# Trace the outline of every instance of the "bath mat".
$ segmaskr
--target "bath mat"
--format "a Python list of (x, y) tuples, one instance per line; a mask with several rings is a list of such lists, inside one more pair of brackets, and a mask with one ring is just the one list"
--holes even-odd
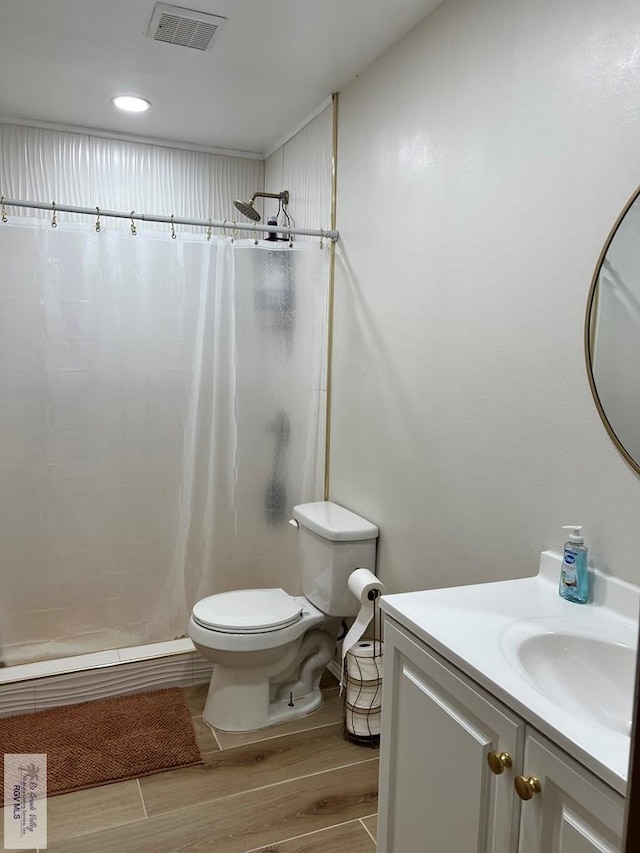
[(190, 713), (180, 688), (170, 688), (92, 701), (0, 719), (0, 757), (4, 763), (4, 753), (47, 753), (47, 795), (54, 795), (147, 775), (179, 767), (203, 763), (195, 737)]

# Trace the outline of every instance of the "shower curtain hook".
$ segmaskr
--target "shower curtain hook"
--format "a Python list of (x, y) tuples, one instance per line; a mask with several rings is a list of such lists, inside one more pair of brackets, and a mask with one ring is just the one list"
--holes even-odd
[(100, 219), (100, 211), (98, 205), (96, 208), (97, 213), (97, 217), (95, 225), (95, 229), (96, 233), (100, 233), (101, 228)]
[(320, 228), (321, 235), (320, 242), (320, 250), (323, 250), (324, 248), (324, 229), (322, 228)]
[(226, 227), (227, 219), (225, 218), (224, 217), (222, 229), (223, 236), (227, 237), (227, 232)]
[(238, 230), (236, 226), (237, 224), (235, 220), (231, 220), (233, 226), (231, 230), (231, 242), (233, 243), (237, 238), (238, 234)]
[(207, 228), (206, 237), (207, 241), (210, 241), (212, 236), (212, 221), (210, 216), (208, 219), (208, 223), (209, 223)]
[(259, 244), (258, 235), (257, 229), (254, 229), (254, 245), (256, 245), (257, 246)]
[(171, 237), (172, 239), (176, 239), (177, 235), (176, 234), (174, 222), (174, 216), (172, 213), (171, 218)]
[(133, 209), (130, 214), (131, 219), (131, 223), (130, 228), (132, 236), (136, 236), (137, 235), (137, 231), (133, 217), (135, 212)]
[(8, 219), (6, 212), (5, 203), (5, 197), (3, 194), (0, 199), (1, 217), (3, 223), (7, 223)]
[(53, 229), (57, 228), (57, 215), (56, 204), (54, 200), (52, 203), (53, 216), (52, 214), (51, 226)]

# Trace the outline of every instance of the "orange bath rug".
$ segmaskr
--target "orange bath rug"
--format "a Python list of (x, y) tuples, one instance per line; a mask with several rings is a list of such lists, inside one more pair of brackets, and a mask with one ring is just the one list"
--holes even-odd
[(185, 703), (182, 688), (170, 688), (86, 702), (0, 719), (0, 758), (4, 765), (4, 755), (8, 753), (47, 754), (47, 792), (49, 796), (147, 775), (179, 767), (203, 763), (196, 741), (189, 709)]

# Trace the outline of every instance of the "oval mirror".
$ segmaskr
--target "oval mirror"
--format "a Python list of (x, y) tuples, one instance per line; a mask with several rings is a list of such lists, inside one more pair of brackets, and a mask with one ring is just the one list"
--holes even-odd
[(640, 187), (629, 201), (618, 218), (601, 252), (592, 281), (587, 307), (585, 327), (585, 351), (589, 381), (596, 405), (607, 431), (623, 456), (636, 472), (640, 474)]

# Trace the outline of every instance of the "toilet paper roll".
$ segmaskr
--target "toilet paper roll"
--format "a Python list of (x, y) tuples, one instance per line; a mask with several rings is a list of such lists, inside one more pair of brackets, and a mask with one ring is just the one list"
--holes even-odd
[(368, 737), (380, 735), (381, 729), (381, 711), (374, 712), (364, 715), (353, 709), (347, 706), (345, 709), (345, 724), (348, 731), (360, 737)]
[(384, 645), (381, 641), (361, 640), (348, 651), (345, 659), (344, 670), (346, 674), (346, 703), (361, 709), (373, 709), (381, 705), (382, 683), (382, 658)]
[[(384, 651), (384, 643), (379, 640), (365, 640), (360, 640), (347, 651), (349, 657), (347, 663), (347, 672), (365, 681), (369, 681), (373, 678), (379, 678), (382, 676), (380, 659)], [(369, 674), (360, 676), (361, 672)]]
[(380, 709), (382, 700), (382, 684), (377, 682), (371, 686), (359, 685), (347, 682), (346, 693), (346, 700), (347, 704), (358, 709), (369, 710)]
[(344, 686), (344, 674), (345, 670), (344, 661), (347, 654), (361, 638), (372, 620), (374, 613), (374, 602), (384, 591), (384, 586), (369, 569), (359, 568), (350, 574), (348, 581), (349, 590), (362, 604), (353, 624), (344, 639), (342, 649), (342, 669), (341, 690)]
[(384, 647), (383, 642), (370, 640), (359, 640), (346, 654), (346, 672), (347, 676), (360, 681), (376, 681), (382, 679), (382, 664), (381, 659)]

